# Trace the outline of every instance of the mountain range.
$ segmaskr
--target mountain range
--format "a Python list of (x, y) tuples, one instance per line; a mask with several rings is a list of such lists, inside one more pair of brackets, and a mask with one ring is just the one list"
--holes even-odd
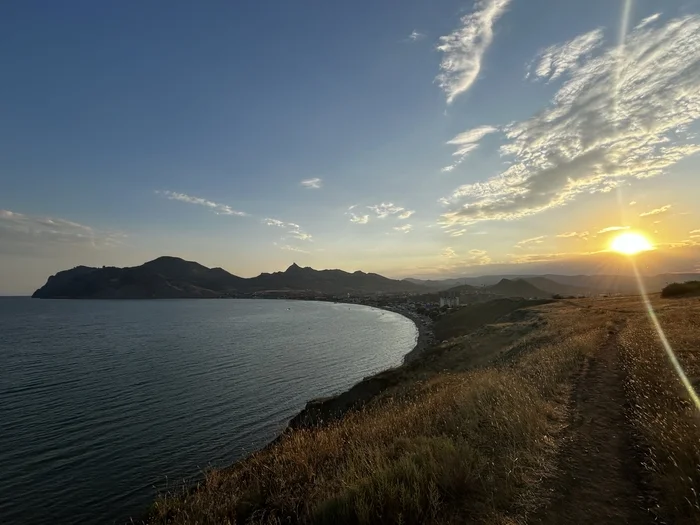
[(252, 278), (243, 278), (232, 274), (220, 268), (208, 268), (200, 264), (174, 257), (164, 256), (139, 266), (123, 268), (111, 267), (94, 268), (83, 266), (60, 272), (48, 279), (47, 283), (32, 295), (37, 298), (207, 298), (267, 291), (299, 291), (306, 290), (327, 294), (420, 292), (426, 290), (423, 286), (407, 281), (389, 279), (377, 274), (358, 271), (351, 273), (340, 270), (318, 270), (293, 264), (283, 272), (264, 273)]
[[(318, 270), (293, 264), (283, 272), (263, 273), (253, 278), (245, 278), (234, 275), (221, 268), (211, 268), (175, 257), (163, 256), (139, 266), (122, 268), (112, 267), (99, 268), (80, 266), (60, 272), (50, 277), (46, 283), (32, 295), (37, 298), (209, 298), (227, 296), (247, 295), (263, 292), (313, 292), (330, 295), (376, 293), (412, 293), (437, 295), (438, 292), (459, 293), (488, 293), (507, 297), (548, 298), (555, 294), (567, 296), (606, 293), (638, 293), (636, 278), (625, 276), (598, 275), (488, 276), (426, 281), (415, 279), (394, 280), (377, 274), (358, 271), (352, 273), (336, 269)], [(658, 292), (669, 282), (682, 282), (699, 278), (697, 274), (664, 274), (643, 278), (649, 293)]]

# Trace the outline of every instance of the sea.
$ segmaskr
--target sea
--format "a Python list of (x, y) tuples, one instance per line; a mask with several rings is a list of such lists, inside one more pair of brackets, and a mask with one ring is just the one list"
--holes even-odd
[(395, 313), (358, 305), (323, 302), (271, 300), (43, 300), (24, 298), (0, 298), (0, 522), (4, 524), (120, 524), (141, 518), (159, 491), (175, 490), (198, 478), (206, 468), (227, 466), (274, 439), (310, 399), (341, 392), (368, 375), (398, 365), (416, 343), (417, 329), (411, 321)]

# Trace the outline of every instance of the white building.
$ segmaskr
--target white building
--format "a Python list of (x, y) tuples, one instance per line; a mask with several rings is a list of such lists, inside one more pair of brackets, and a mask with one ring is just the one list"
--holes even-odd
[(439, 303), (440, 307), (446, 306), (451, 307), (459, 307), (459, 295), (454, 295), (452, 296), (440, 296)]

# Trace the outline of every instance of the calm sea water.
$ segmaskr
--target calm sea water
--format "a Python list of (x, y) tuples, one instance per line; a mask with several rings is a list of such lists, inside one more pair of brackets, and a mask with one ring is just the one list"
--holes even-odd
[(417, 335), (414, 323), (396, 314), (359, 306), (325, 303), (257, 300), (77, 301), (58, 301), (0, 298), (0, 523), (123, 523), (130, 516), (139, 517), (165, 483), (172, 486), (201, 472), (207, 465), (225, 466), (274, 438), (310, 398), (328, 395), (348, 387), (369, 374), (396, 365), (413, 346)]

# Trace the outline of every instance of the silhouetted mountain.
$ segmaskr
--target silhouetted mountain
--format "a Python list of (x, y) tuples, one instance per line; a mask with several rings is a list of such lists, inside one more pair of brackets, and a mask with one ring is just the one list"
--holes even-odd
[(546, 292), (553, 295), (558, 294), (564, 296), (570, 296), (587, 295), (592, 291), (585, 287), (559, 283), (545, 277), (528, 277), (521, 279), (531, 284), (541, 291)]
[(523, 279), (518, 279), (512, 280), (504, 278), (494, 285), (476, 287), (468, 285), (462, 285), (447, 289), (446, 293), (468, 293), (476, 291), (490, 293), (507, 297), (538, 298), (551, 298), (552, 293), (539, 289), (529, 282)]
[(527, 281), (520, 279), (513, 280), (503, 279), (498, 283), (491, 286), (483, 287), (486, 291), (508, 297), (539, 298), (551, 298), (552, 294), (539, 289)]
[(61, 272), (49, 278), (46, 284), (34, 293), (33, 297), (40, 298), (160, 298), (211, 297), (271, 290), (283, 291), (306, 290), (330, 294), (424, 291), (422, 286), (406, 281), (392, 280), (377, 274), (360, 272), (349, 273), (341, 270), (315, 270), (308, 267), (302, 268), (293, 263), (285, 272), (265, 273), (253, 278), (244, 278), (233, 275), (220, 268), (211, 269), (197, 263), (174, 257), (161, 257), (140, 266), (125, 268), (108, 267), (92, 268), (81, 266)]
[[(442, 280), (432, 280), (406, 279), (414, 283), (422, 285), (435, 291), (447, 290), (460, 285), (468, 285), (476, 287), (487, 287), (499, 283), (502, 279), (515, 280), (521, 279), (529, 282), (544, 291), (564, 295), (586, 295), (606, 293), (639, 294), (639, 288), (636, 277), (628, 275), (574, 275), (546, 274), (544, 275), (490, 275), (474, 277), (453, 278)], [(656, 275), (649, 275), (641, 277), (648, 293), (656, 293), (669, 283), (693, 280), (700, 280), (700, 273), (665, 273)], [(553, 283), (566, 286), (564, 288), (555, 287)], [(539, 279), (546, 279), (549, 283)]]

